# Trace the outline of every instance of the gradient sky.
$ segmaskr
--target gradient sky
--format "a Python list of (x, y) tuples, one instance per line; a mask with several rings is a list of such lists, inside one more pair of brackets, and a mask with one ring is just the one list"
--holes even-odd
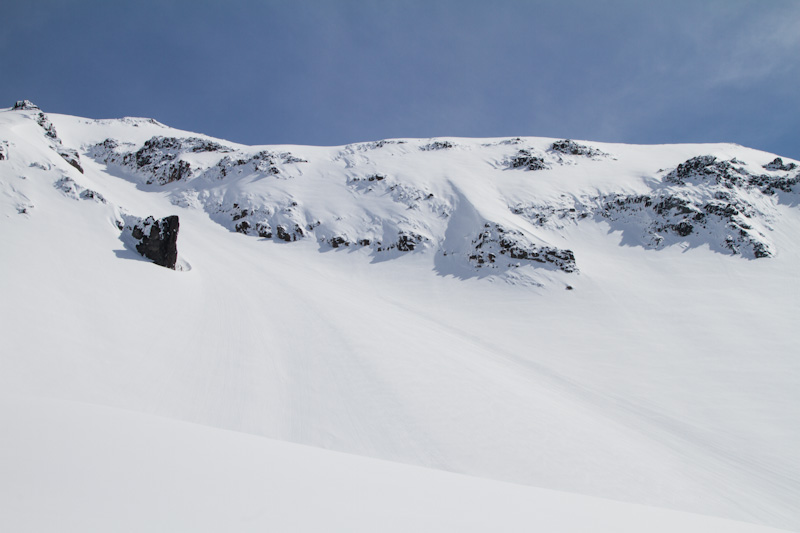
[(469, 136), (483, 137), (528, 135), (630, 143), (733, 142), (800, 159), (800, 0), (590, 1), (455, 0), (291, 1), (116, 1), (0, 0), (0, 107), (27, 97), (46, 111), (97, 118), (147, 116), (176, 127), (250, 144), (339, 144), (395, 137)]

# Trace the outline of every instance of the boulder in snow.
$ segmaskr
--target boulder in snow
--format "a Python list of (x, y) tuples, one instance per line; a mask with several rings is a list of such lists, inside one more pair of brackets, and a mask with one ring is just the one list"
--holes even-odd
[(136, 217), (127, 217), (126, 223), (123, 228), (123, 232), (133, 240), (133, 245), (140, 254), (157, 264), (174, 270), (177, 262), (177, 239), (179, 228), (179, 218), (177, 214), (159, 219), (150, 216), (144, 219)]

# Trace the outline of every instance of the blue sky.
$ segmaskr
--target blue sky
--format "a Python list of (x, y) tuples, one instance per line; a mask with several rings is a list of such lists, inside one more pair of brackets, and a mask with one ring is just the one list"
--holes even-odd
[(16, 99), (29, 98), (48, 111), (92, 117), (149, 116), (169, 125), (249, 144), (338, 144), (394, 137), (469, 136), (478, 137), (531, 135), (632, 143), (733, 142), (800, 159), (800, 0), (644, 1), (415, 1), (158, 1), (0, 1), (0, 105), (11, 106)]

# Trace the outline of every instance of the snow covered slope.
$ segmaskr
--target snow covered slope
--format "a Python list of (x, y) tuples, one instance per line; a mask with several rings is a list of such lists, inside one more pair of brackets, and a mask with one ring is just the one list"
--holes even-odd
[(88, 405), (26, 397), (9, 398), (0, 394), (0, 421), (4, 429), (3, 454), (0, 458), (0, 506), (4, 530), (19, 532), (158, 531), (292, 531), (405, 532), (412, 531), (465, 532), (546, 530), (552, 532), (618, 531), (623, 532), (725, 531), (747, 533), (778, 531), (765, 527), (462, 476), (342, 454), (140, 414)]
[[(795, 449), (800, 441), (800, 347), (794, 327), (800, 283), (798, 167), (773, 155), (733, 145), (629, 146), (535, 138), (394, 140), (337, 147), (249, 147), (169, 128), (149, 119), (92, 120), (44, 113), (28, 103), (0, 112), (1, 333), (0, 387), (9, 393), (73, 400), (156, 415), (330, 449), (500, 480), (800, 530), (800, 459)], [(180, 216), (177, 271), (161, 268), (139, 256), (125, 229), (139, 219)]]

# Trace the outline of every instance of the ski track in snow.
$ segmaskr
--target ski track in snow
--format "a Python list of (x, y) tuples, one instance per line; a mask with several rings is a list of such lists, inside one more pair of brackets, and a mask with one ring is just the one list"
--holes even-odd
[[(466, 339), (485, 350), (485, 356), (492, 359), (525, 377), (525, 381), (538, 387), (544, 387), (568, 401), (578, 402), (595, 416), (606, 418), (612, 424), (621, 424), (646, 437), (654, 447), (663, 447), (697, 469), (691, 474), (710, 488), (714, 487), (733, 504), (745, 498), (750, 498), (750, 504), (763, 512), (772, 513), (777, 512), (771, 502), (775, 495), (779, 495), (782, 507), (789, 509), (794, 505), (795, 496), (800, 488), (796, 479), (763, 463), (755, 461), (695, 434), (691, 426), (646, 407), (577, 383), (540, 364), (499, 348), (495, 344), (469, 332), (454, 327), (417, 309), (410, 308), (394, 300), (392, 304), (409, 312), (423, 315), (454, 339)], [(753, 498), (752, 487), (761, 487), (755, 494), (771, 494), (766, 498)], [(733, 478), (739, 479), (736, 483), (725, 485)], [(758, 513), (754, 513), (748, 518), (757, 519)], [(787, 513), (782, 519), (791, 519), (791, 514)], [(749, 487), (745, 491), (739, 487)]]

